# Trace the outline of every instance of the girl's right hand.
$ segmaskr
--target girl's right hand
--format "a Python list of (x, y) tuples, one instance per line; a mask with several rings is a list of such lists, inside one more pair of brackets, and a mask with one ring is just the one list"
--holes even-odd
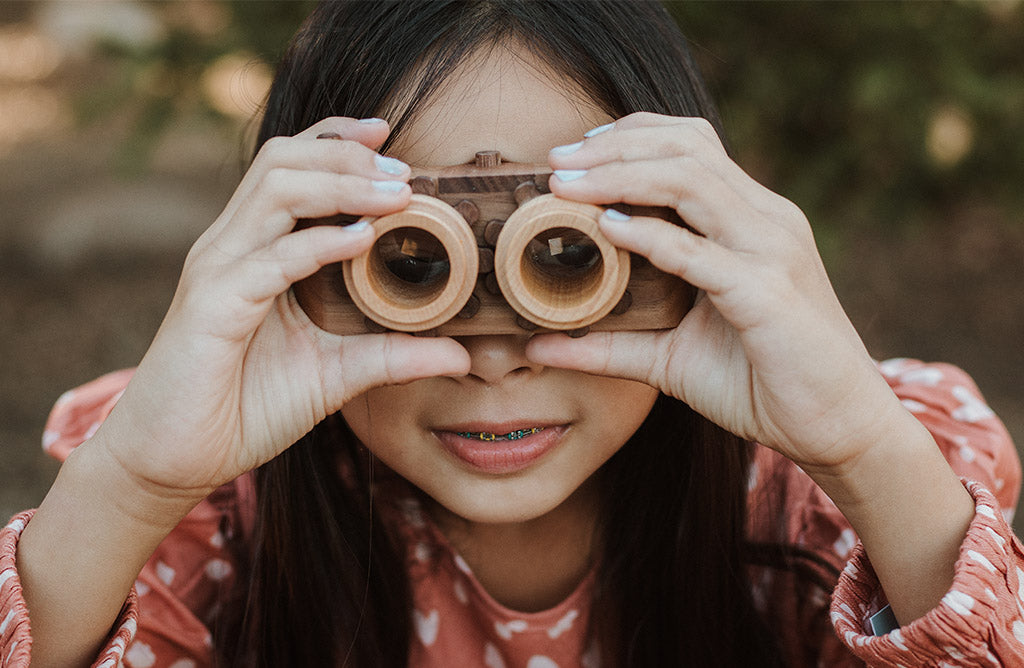
[[(225, 209), (189, 252), (173, 302), (154, 340), (122, 398), (87, 447), (100, 448), (148, 495), (198, 501), (218, 486), (272, 459), (345, 403), (373, 386), (408, 382), (423, 377), (466, 374), (470, 358), (461, 346), (449, 338), (417, 338), (402, 334), (332, 335), (317, 328), (296, 303), (289, 286), (326, 265), (365, 253), (375, 238), (371, 227), (316, 226), (294, 232), (296, 220), (337, 214), (382, 215), (402, 209), (410, 200), (409, 167), (375, 153), (390, 132), (386, 121), (329, 118), (293, 137), (272, 138), (262, 148)], [(328, 132), (342, 140), (317, 139)]]

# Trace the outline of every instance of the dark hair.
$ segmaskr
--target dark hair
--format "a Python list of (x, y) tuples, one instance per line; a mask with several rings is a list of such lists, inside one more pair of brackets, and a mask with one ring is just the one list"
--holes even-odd
[[(707, 118), (721, 131), (719, 120), (678, 28), (660, 3), (640, 1), (431, 0), (366, 2), (347, 0), (320, 4), (293, 40), (270, 91), (257, 146), (277, 135), (294, 135), (327, 116), (371, 117), (398, 103), (389, 120), (397, 136), (424, 102), (468, 54), (506, 40), (529, 49), (614, 118), (638, 111)], [(753, 606), (746, 568), (752, 552), (745, 543), (747, 478), (752, 446), (705, 420), (679, 401), (662, 395), (635, 435), (598, 473), (603, 490), (602, 533), (604, 541), (590, 627), (611, 666), (782, 666), (774, 637)], [(403, 550), (374, 514), (369, 478), (358, 475), (344, 482), (338, 474), (339, 462), (357, 472), (367, 469), (357, 441), (337, 414), (256, 473), (258, 507), (254, 542), (231, 614), (218, 625), (218, 650), (227, 664), (251, 666), (407, 666), (412, 602)]]

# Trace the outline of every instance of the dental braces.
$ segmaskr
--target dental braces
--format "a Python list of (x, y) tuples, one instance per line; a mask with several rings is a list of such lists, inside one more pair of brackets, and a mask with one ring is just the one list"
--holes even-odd
[(457, 435), (461, 437), (484, 441), (488, 442), (502, 440), (515, 441), (537, 433), (543, 430), (543, 427), (533, 427), (535, 428), (522, 429), (513, 431), (506, 434), (496, 434), (488, 432), (457, 432)]

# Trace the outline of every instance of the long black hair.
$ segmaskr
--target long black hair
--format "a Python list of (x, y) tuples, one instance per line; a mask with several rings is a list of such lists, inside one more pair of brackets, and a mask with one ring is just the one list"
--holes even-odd
[[(396, 137), (460, 62), (480, 48), (510, 42), (530, 50), (614, 119), (637, 111), (707, 118), (722, 134), (719, 119), (680, 31), (660, 3), (644, 1), (432, 0), (380, 1), (340, 0), (319, 5), (293, 39), (270, 91), (257, 146), (274, 136), (293, 135), (328, 116), (368, 117), (386, 114)], [(680, 401), (662, 395), (638, 431), (598, 473), (602, 492), (602, 546), (590, 632), (600, 641), (607, 666), (778, 666), (783, 662), (773, 634), (754, 609), (747, 574), (750, 551), (745, 541), (750, 444), (708, 422)], [(340, 416), (334, 414), (274, 461), (256, 470), (258, 507), (253, 547), (245, 559), (233, 610), (218, 627), (218, 650), (225, 664), (252, 666), (407, 666), (412, 602), (403, 549), (377, 519), (367, 476), (342, 481), (338, 465), (363, 472), (365, 455)]]

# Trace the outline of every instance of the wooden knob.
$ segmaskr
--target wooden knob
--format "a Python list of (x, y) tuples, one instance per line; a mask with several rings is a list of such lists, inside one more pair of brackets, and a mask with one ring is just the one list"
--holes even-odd
[(378, 239), (368, 253), (343, 263), (344, 280), (351, 299), (366, 316), (388, 329), (410, 332), (429, 330), (445, 323), (460, 312), (472, 294), (478, 271), (478, 250), (473, 232), (458, 211), (446, 203), (428, 196), (413, 194), (409, 206), (399, 212), (370, 220)]
[(561, 330), (579, 330), (603, 318), (620, 302), (629, 280), (630, 270), (629, 253), (612, 245), (599, 231), (597, 220), (603, 209), (593, 205), (559, 199), (551, 193), (533, 198), (517, 209), (507, 220), (498, 239), (495, 255), (495, 274), (505, 300), (524, 318), (540, 326)]
[(493, 150), (488, 150), (475, 153), (475, 166), (481, 168), (490, 168), (499, 166), (501, 163), (501, 156), (499, 151)]

